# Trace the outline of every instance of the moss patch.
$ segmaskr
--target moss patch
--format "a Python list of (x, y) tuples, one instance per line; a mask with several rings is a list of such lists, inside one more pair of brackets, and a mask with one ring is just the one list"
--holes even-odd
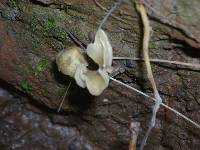
[(29, 82), (25, 81), (21, 81), (19, 84), (19, 85), (21, 88), (22, 89), (26, 92), (29, 93), (33, 92), (32, 91), (32, 86)]
[(45, 23), (43, 27), (43, 33), (45, 36), (57, 38), (57, 39), (61, 40), (65, 39), (67, 35), (64, 30), (63, 30), (60, 28), (59, 27), (56, 23), (54, 19), (50, 18), (45, 22)]
[(48, 97), (49, 93), (45, 88), (42, 92), (42, 94), (44, 97)]
[(37, 75), (43, 72), (47, 66), (49, 62), (47, 61), (49, 60), (43, 59), (39, 61), (35, 68), (35, 75)]

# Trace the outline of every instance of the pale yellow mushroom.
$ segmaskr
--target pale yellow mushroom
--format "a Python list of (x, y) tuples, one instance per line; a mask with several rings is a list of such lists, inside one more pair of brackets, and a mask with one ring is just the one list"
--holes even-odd
[(56, 58), (56, 62), (58, 67), (58, 70), (62, 72), (63, 74), (68, 75), (72, 77), (74, 77), (76, 70), (79, 65), (83, 64), (87, 65), (87, 62), (84, 57), (81, 53), (81, 49), (78, 47), (73, 47), (66, 49), (60, 52), (59, 53)]
[(88, 89), (91, 94), (96, 96), (100, 95), (103, 91), (104, 90), (108, 87), (109, 81), (109, 75), (103, 70), (99, 69), (98, 71), (92, 71), (88, 70), (86, 74), (86, 85)]
[(87, 69), (85, 65), (80, 65), (77, 69), (77, 70), (75, 74), (75, 79), (77, 84), (82, 88), (87, 87), (87, 88), (91, 94), (96, 96), (100, 95), (103, 91), (103, 90), (107, 88), (109, 83), (109, 77), (108, 73), (104, 70), (100, 69), (96, 71), (92, 71), (88, 69)]
[(98, 65), (103, 67), (110, 66), (111, 66), (112, 62), (112, 58), (113, 56), (112, 52), (112, 48), (108, 38), (105, 32), (101, 29), (100, 29), (96, 32), (95, 39), (94, 43), (89, 44), (87, 48), (87, 55), (93, 59)]
[(88, 64), (81, 52), (81, 49), (77, 47), (73, 47), (60, 52), (57, 56), (56, 58), (56, 62), (58, 66), (58, 69), (64, 74), (73, 77), (78, 85), (83, 88), (87, 87), (87, 88), (91, 94), (97, 96), (101, 94), (106, 87), (107, 89), (109, 82), (109, 76), (107, 72), (108, 68), (111, 67), (112, 61), (112, 48), (109, 41), (107, 36), (103, 30), (99, 29), (96, 34), (95, 38), (95, 42), (88, 45), (87, 50), (86, 50), (89, 57), (90, 57), (99, 65), (99, 69), (95, 71), (90, 70), (87, 68)]
[(88, 70), (84, 64), (82, 64), (78, 66), (74, 77), (76, 82), (80, 87), (85, 88), (86, 86), (85, 80), (86, 76), (86, 74), (87, 70)]

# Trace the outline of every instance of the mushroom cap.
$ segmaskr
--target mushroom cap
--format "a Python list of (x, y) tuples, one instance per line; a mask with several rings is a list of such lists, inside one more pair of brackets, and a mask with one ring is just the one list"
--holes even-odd
[(103, 91), (103, 90), (107, 88), (109, 83), (109, 76), (107, 72), (101, 69), (100, 69), (96, 71), (92, 71), (87, 69), (85, 65), (80, 65), (77, 69), (77, 70), (75, 74), (75, 78), (76, 82), (79, 86), (83, 88), (87, 87), (87, 88), (92, 95), (96, 96), (100, 95)]
[(112, 52), (112, 48), (108, 38), (105, 32), (101, 29), (100, 29), (96, 32), (95, 39), (94, 43), (89, 44), (87, 48), (87, 55), (93, 59), (98, 65), (99, 63), (99, 66), (103, 66), (103, 67), (107, 66), (111, 66), (112, 62), (113, 55)]
[(81, 64), (83, 64), (87, 65), (87, 62), (84, 57), (81, 53), (81, 49), (78, 47), (73, 47), (66, 49), (58, 53), (57, 58), (56, 56), (56, 61), (58, 68), (58, 70), (62, 72), (63, 74), (68, 75), (72, 77), (74, 77), (77, 67)]
[(87, 69), (85, 65), (83, 64), (78, 66), (74, 77), (76, 82), (80, 87), (85, 88), (86, 86), (85, 80), (86, 76)]
[(100, 95), (103, 91), (103, 90), (107, 88), (109, 84), (109, 75), (103, 70), (99, 69), (98, 71), (90, 71), (89, 69), (86, 75), (86, 79), (85, 81), (87, 82), (85, 82), (88, 89), (91, 94), (96, 96)]

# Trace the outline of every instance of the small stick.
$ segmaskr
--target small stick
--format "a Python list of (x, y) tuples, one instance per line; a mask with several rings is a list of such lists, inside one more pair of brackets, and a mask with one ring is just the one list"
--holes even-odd
[(71, 31), (66, 31), (68, 35), (73, 41), (73, 42), (79, 46), (84, 50), (86, 49), (86, 44), (82, 42), (77, 38), (79, 37), (77, 37), (70, 32)]
[(70, 82), (63, 97), (62, 102), (61, 100), (58, 110), (57, 108), (57, 112), (61, 112), (60, 111), (63, 105), (65, 99), (67, 95), (69, 89), (71, 85), (71, 80)]
[[(174, 61), (159, 59), (152, 59), (154, 58), (150, 59), (150, 62), (154, 62), (167, 63), (172, 64), (185, 66), (190, 68), (191, 69), (196, 70), (200, 70), (200, 64), (187, 63), (185, 62)], [(113, 57), (113, 60), (132, 60), (139, 61), (143, 61), (145, 60), (141, 58), (131, 57)]]
[(139, 133), (140, 123), (138, 122), (131, 122), (130, 124), (131, 138), (129, 145), (129, 150), (136, 150), (136, 146), (137, 138)]
[(162, 102), (162, 100), (157, 89), (155, 81), (153, 75), (151, 67), (149, 55), (149, 51), (148, 46), (149, 48), (150, 31), (151, 30), (150, 27), (149, 22), (146, 11), (143, 4), (138, 4), (137, 2), (136, 7), (138, 12), (140, 13), (144, 28), (143, 26), (144, 33), (143, 38), (143, 55), (147, 71), (147, 76), (149, 80), (150, 81), (153, 88), (155, 99), (156, 97), (156, 102), (153, 108), (153, 111), (151, 121), (147, 131), (143, 140), (142, 141), (140, 148), (140, 150), (143, 150), (152, 129), (154, 128), (156, 120), (156, 115), (160, 107), (160, 105)]
[[(96, 0), (93, 1), (96, 3), (97, 7), (98, 6), (103, 10), (107, 12), (110, 11), (103, 6)], [(126, 24), (127, 24), (127, 22), (119, 17), (112, 14), (111, 13), (111, 17), (115, 18), (115, 19), (120, 21)]]
[(98, 30), (102, 28), (103, 24), (106, 22), (108, 18), (117, 7), (119, 5), (124, 1), (122, 0), (117, 0), (119, 1), (115, 2), (111, 9), (108, 11), (106, 15), (101, 22), (98, 28)]

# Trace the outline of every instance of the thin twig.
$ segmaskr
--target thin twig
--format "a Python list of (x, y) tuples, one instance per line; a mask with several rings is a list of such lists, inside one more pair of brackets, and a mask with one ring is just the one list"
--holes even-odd
[(98, 28), (99, 31), (100, 27), (101, 29), (104, 23), (105, 23), (108, 18), (117, 7), (118, 6), (124, 1), (122, 0), (118, 0), (118, 1), (114, 3), (114, 4), (109, 11), (108, 11), (106, 15), (101, 22)]
[[(96, 0), (93, 1), (96, 3), (97, 7), (98, 6), (103, 10), (107, 12), (110, 11), (102, 5)], [(111, 17), (115, 18), (115, 19), (124, 23), (127, 24), (127, 22), (119, 17), (113, 14), (111, 14)]]
[[(194, 70), (200, 70), (200, 64), (187, 63), (185, 62), (174, 61), (159, 59), (152, 59), (154, 58), (150, 59), (150, 62), (152, 62), (165, 63), (172, 64), (185, 66), (187, 67)], [(113, 60), (132, 60), (139, 61), (143, 61), (145, 60), (141, 58), (131, 57), (113, 57)]]
[(133, 120), (130, 124), (131, 138), (129, 145), (129, 150), (136, 150), (136, 143), (140, 128), (140, 123), (138, 122), (133, 122)]
[(150, 27), (149, 22), (146, 11), (143, 4), (136, 4), (136, 7), (141, 16), (141, 17), (143, 24), (144, 27), (143, 28), (144, 35), (143, 36), (143, 55), (147, 71), (147, 76), (149, 80), (150, 81), (153, 88), (155, 99), (156, 97), (156, 102), (153, 108), (153, 111), (151, 121), (147, 131), (143, 140), (142, 141), (140, 148), (140, 150), (143, 150), (152, 129), (154, 128), (156, 120), (156, 115), (160, 107), (160, 105), (162, 102), (162, 100), (157, 89), (155, 81), (153, 75), (151, 67), (149, 55), (149, 51), (148, 46), (149, 48), (150, 31), (151, 30)]
[(57, 112), (61, 112), (60, 111), (62, 107), (67, 94), (69, 89), (71, 85), (71, 80), (70, 82), (63, 97), (62, 102), (61, 100), (58, 110), (57, 108)]
[(78, 37), (74, 35), (69, 31), (66, 31), (68, 35), (72, 40), (73, 42), (79, 46), (84, 50), (86, 49), (86, 44), (80, 41), (80, 39), (78, 39)]
[[(110, 79), (119, 84), (125, 87), (138, 93), (154, 101), (155, 103), (156, 101), (156, 99), (139, 90), (124, 83), (111, 77), (110, 78)], [(189, 118), (176, 110), (167, 105), (163, 103), (160, 104), (167, 109), (168, 109), (184, 119), (189, 122), (195, 126), (200, 129), (200, 125)]]

